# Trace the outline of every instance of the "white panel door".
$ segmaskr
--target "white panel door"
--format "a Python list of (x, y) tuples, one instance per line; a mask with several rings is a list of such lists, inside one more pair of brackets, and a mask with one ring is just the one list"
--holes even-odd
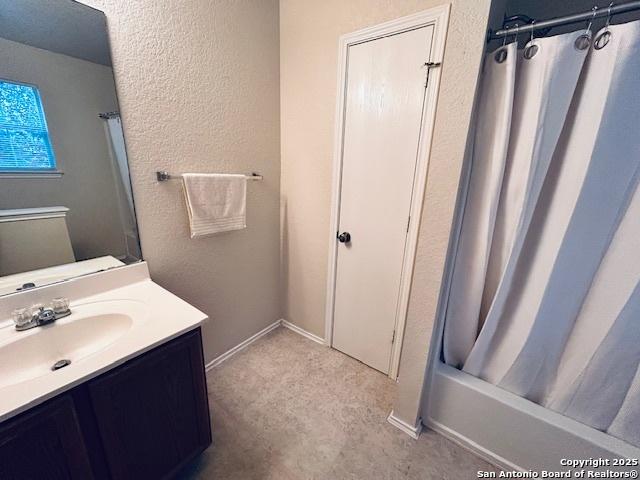
[(421, 128), (427, 69), (423, 66), (429, 57), (434, 27), (428, 26), (351, 46), (348, 50), (347, 83), (345, 106), (342, 175), (339, 215), (339, 233), (348, 232), (351, 241), (339, 243), (337, 257), (332, 346), (382, 372), (388, 373), (397, 311), (411, 200)]

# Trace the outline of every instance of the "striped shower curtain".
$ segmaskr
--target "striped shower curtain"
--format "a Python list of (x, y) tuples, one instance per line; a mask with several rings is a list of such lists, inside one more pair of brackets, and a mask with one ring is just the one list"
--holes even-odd
[[(640, 21), (608, 27), (609, 42), (596, 42), (582, 51), (575, 44), (584, 31), (533, 40), (521, 51), (512, 43), (486, 56), (479, 95), (471, 175), (453, 273), (443, 341), (445, 362), (498, 386), (640, 447), (640, 187)], [(593, 34), (594, 39), (600, 39), (605, 30)]]

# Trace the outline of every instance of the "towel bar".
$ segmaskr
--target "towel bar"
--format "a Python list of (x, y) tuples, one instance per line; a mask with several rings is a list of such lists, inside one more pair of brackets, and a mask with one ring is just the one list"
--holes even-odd
[[(180, 176), (171, 175), (166, 171), (157, 171), (156, 173), (157, 181), (162, 182), (170, 180), (173, 180), (181, 178)], [(249, 180), (256, 181), (263, 180), (263, 176), (254, 172), (249, 175), (245, 175), (246, 179)]]

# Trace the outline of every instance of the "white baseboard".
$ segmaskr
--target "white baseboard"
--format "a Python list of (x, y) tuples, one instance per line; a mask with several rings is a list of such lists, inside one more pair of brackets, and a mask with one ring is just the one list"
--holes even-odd
[(205, 370), (208, 371), (220, 364), (235, 354), (248, 346), (276, 328), (283, 326), (313, 341), (326, 346), (324, 339), (301, 328), (283, 319), (279, 319), (265, 328), (224, 353), (220, 355), (205, 365)]
[(283, 319), (282, 318), (281, 322), (283, 326), (291, 330), (296, 333), (305, 337), (315, 342), (323, 345), (327, 345), (326, 341), (322, 338), (299, 327)]
[(422, 428), (422, 422), (418, 421), (417, 425), (413, 426), (394, 416), (393, 409), (388, 416), (387, 419), (388, 422), (396, 427), (416, 440), (418, 438), (421, 432)]
[(205, 370), (208, 371), (220, 364), (232, 356), (273, 330), (277, 328), (282, 324), (282, 320), (278, 320), (265, 328), (224, 353), (220, 355), (205, 365)]

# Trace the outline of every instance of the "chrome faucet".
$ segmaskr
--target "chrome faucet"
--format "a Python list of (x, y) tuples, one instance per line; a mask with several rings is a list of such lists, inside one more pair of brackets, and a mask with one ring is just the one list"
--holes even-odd
[(50, 324), (59, 319), (70, 315), (71, 311), (68, 298), (54, 298), (49, 306), (39, 305), (35, 305), (30, 308), (25, 308), (14, 310), (13, 314), (13, 318), (15, 325), (15, 329), (18, 331), (30, 330), (29, 329)]

